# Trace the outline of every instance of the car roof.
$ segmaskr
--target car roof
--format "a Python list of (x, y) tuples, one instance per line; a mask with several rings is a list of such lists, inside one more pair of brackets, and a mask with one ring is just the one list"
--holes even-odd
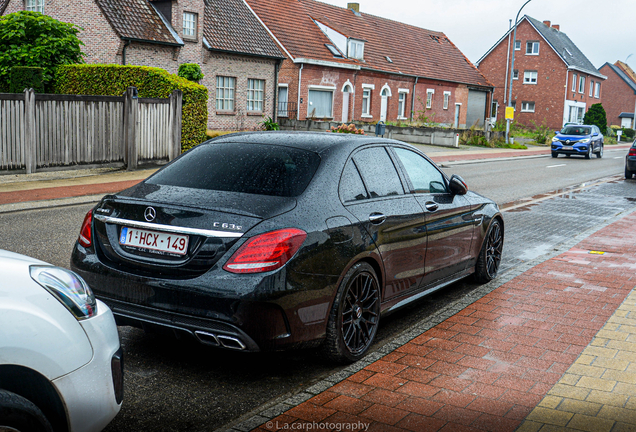
[(261, 132), (243, 132), (225, 135), (207, 141), (204, 143), (254, 143), (274, 145), (280, 145), (299, 148), (319, 153), (335, 147), (343, 149), (352, 149), (365, 144), (378, 143), (386, 143), (403, 144), (403, 142), (365, 135), (319, 132), (291, 131), (263, 131)]

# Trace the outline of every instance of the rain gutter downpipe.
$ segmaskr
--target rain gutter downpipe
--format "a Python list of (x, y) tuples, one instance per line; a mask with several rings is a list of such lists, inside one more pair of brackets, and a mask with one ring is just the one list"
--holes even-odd
[(282, 64), (283, 59), (279, 59), (276, 63), (275, 69), (274, 86), (275, 86), (273, 94), (273, 111), (272, 118), (274, 122), (278, 122), (277, 113), (277, 106), (278, 100), (277, 96), (278, 92), (278, 81), (279, 71)]
[(129, 39), (125, 39), (127, 40), (124, 40), (124, 45), (122, 51), (122, 65), (126, 65), (126, 48), (130, 45), (131, 41)]
[[(522, 6), (519, 10), (515, 19), (515, 22), (513, 34), (513, 47), (511, 59), (511, 64), (509, 72), (509, 82), (508, 103), (507, 107), (512, 108), (512, 81), (514, 70), (514, 63), (515, 55), (514, 44), (516, 41), (516, 33), (518, 22), (518, 18), (521, 11), (531, 0), (527, 0)], [(509, 143), (510, 119), (506, 119), (506, 143)]]
[(296, 120), (300, 121), (300, 111), (301, 93), (301, 89), (302, 71), (305, 63), (301, 63), (301, 65), (299, 69), (298, 88), (298, 92), (297, 113), (297, 118)]

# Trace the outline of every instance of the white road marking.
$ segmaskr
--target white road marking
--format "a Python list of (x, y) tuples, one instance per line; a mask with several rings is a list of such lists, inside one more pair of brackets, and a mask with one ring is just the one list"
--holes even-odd
[(557, 164), (559, 165), (554, 165), (548, 166), (545, 168), (551, 168), (565, 166), (568, 164)]
[(623, 157), (614, 157), (614, 159), (623, 159)]

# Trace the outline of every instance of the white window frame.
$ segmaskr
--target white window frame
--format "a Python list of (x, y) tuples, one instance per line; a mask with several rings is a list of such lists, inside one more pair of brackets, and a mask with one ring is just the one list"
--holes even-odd
[(592, 97), (593, 96), (593, 92), (594, 84), (595, 83), (594, 80), (591, 80), (590, 82), (589, 93), (589, 97)]
[(520, 70), (516, 69), (514, 70), (513, 71), (513, 80), (518, 80), (519, 78), (519, 71)]
[(600, 82), (596, 82), (595, 85), (594, 98), (600, 98), (600, 90), (601, 84)]
[[(236, 77), (234, 77), (217, 75), (216, 80), (216, 99), (215, 106), (217, 111), (235, 112)], [(220, 80), (222, 80), (221, 85), (219, 85)]]
[(406, 107), (407, 94), (409, 94), (409, 89), (398, 89), (398, 114), (397, 119), (401, 120), (405, 120), (406, 119), (405, 115)]
[(371, 88), (365, 87), (363, 86), (362, 98), (361, 117), (366, 118), (370, 118), (373, 116), (370, 114), (371, 104)]
[(572, 86), (572, 92), (574, 93), (576, 92), (577, 80), (577, 74), (575, 73), (573, 73)]
[(364, 42), (359, 40), (353, 39), (350, 38), (347, 45), (347, 57), (362, 60), (364, 59)]
[[(526, 44), (526, 50), (525, 54), (528, 55), (539, 55), (539, 41), (527, 41)], [(528, 48), (531, 43), (531, 50), (532, 51), (528, 52)], [(535, 46), (536, 48), (536, 53), (535, 50)]]
[[(523, 101), (522, 103), (521, 112), (525, 112), (534, 113), (535, 111), (535, 102), (529, 101)], [(530, 104), (532, 104), (531, 106), (531, 110), (530, 108)]]
[(39, 12), (43, 14), (44, 12), (44, 0), (26, 0), (26, 2), (25, 7), (26, 11), (30, 11)]
[(531, 71), (524, 71), (524, 77), (523, 84), (529, 84), (536, 85), (538, 81), (538, 73), (539, 72), (530, 70)]
[(308, 86), (307, 109), (307, 117), (311, 114), (312, 109), (309, 103), (309, 91), (316, 91), (331, 92), (331, 111), (328, 115), (324, 117), (329, 118), (333, 118), (334, 102), (334, 95), (337, 89), (335, 87), (329, 86), (313, 85)]
[(248, 78), (247, 95), (247, 111), (252, 112), (263, 112), (264, 104), (264, 100), (265, 80), (252, 78)]
[(185, 11), (183, 13), (183, 37), (187, 39), (197, 39), (198, 16), (199, 15), (193, 12)]
[(520, 40), (516, 40), (514, 43), (514, 50), (516, 51), (520, 51), (521, 49), (521, 42)]
[(578, 91), (580, 94), (584, 94), (585, 90), (585, 76), (581, 75), (579, 77)]
[(431, 109), (432, 107), (432, 101), (435, 90), (433, 89), (427, 89), (426, 108), (427, 109)]
[(446, 110), (448, 109), (451, 92), (449, 91), (444, 91), (443, 94), (443, 109)]

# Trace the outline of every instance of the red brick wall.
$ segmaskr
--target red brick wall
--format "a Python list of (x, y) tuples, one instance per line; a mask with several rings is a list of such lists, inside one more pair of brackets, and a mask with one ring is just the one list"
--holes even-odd
[(619, 76), (609, 66), (605, 65), (599, 71), (608, 78), (601, 86), (603, 100), (605, 101), (603, 105), (607, 115), (607, 125), (621, 125), (621, 120), (618, 116), (623, 112), (628, 112), (633, 113), (635, 108), (636, 100), (636, 96), (631, 88), (627, 85), (623, 79)]
[[(515, 51), (515, 60), (514, 69), (519, 70), (519, 80), (513, 80), (512, 100), (516, 102), (515, 119), (522, 124), (531, 125), (533, 121), (539, 124), (545, 122), (551, 129), (560, 129), (564, 121), (565, 99), (586, 103), (586, 110), (593, 104), (600, 102), (600, 98), (589, 97), (589, 86), (591, 80), (600, 81), (599, 78), (579, 72), (574, 72), (578, 76), (585, 75), (585, 88), (582, 94), (578, 92), (578, 82), (576, 92), (572, 93), (572, 71), (568, 72), (566, 64), (562, 60), (532, 26), (526, 20), (518, 26), (516, 39), (521, 41), (521, 50)], [(497, 115), (497, 120), (503, 120), (505, 107), (504, 96), (505, 79), (507, 62), (508, 37), (498, 44), (479, 65), (479, 70), (495, 85), (494, 100), (498, 102), (499, 108)], [(539, 55), (525, 55), (527, 41), (539, 41)], [(537, 71), (537, 84), (524, 84), (524, 71)], [(521, 112), (521, 106), (523, 101), (535, 102), (535, 113)], [(511, 41), (510, 54), (513, 48), (512, 36)], [(603, 84), (601, 84), (601, 95), (603, 92)]]

